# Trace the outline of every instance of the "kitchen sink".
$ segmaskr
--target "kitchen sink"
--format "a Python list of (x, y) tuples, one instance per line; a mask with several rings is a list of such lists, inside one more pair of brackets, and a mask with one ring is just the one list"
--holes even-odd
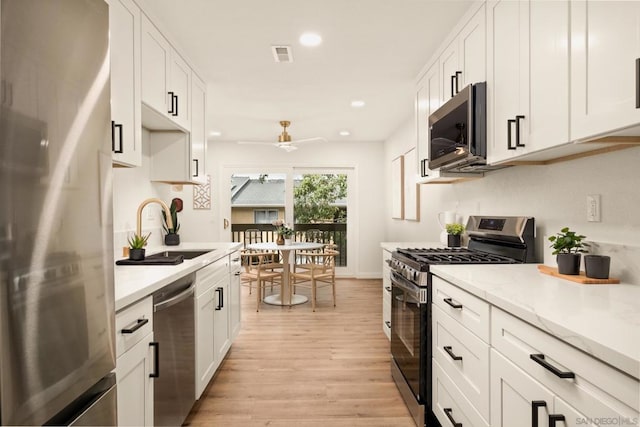
[(147, 258), (155, 257), (158, 258), (167, 258), (181, 256), (185, 259), (192, 259), (207, 253), (212, 252), (212, 250), (183, 250), (179, 251), (165, 251), (155, 254), (148, 256)]

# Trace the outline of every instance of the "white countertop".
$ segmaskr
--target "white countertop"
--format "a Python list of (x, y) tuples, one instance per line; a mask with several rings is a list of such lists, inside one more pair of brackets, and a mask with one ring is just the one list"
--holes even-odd
[[(114, 265), (115, 299), (115, 309), (118, 311), (150, 294), (168, 284), (185, 275), (195, 271), (229, 254), (238, 250), (242, 247), (242, 243), (218, 242), (196, 242), (192, 243), (183, 243), (177, 246), (159, 246), (146, 248), (147, 255), (165, 251), (196, 250), (210, 250), (213, 251), (189, 260), (185, 259), (183, 263), (169, 266), (157, 265)], [(125, 258), (120, 255), (116, 260)]]
[(539, 272), (536, 264), (520, 264), (516, 265), (434, 265), (429, 269), (436, 275), (491, 303), (636, 378), (640, 377), (640, 286), (630, 284), (598, 285), (585, 285), (550, 276)]

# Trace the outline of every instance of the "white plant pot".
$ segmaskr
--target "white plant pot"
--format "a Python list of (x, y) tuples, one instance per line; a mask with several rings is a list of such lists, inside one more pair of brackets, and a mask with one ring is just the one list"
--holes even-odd
[(285, 238), (284, 241), (285, 241), (285, 245), (291, 245), (292, 243), (292, 239), (288, 238), (290, 239)]

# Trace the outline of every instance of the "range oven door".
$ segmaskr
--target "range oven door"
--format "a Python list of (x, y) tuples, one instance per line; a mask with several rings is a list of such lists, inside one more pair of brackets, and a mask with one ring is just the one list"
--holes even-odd
[(392, 284), (391, 331), (391, 353), (394, 360), (418, 402), (430, 406), (430, 398), (427, 394), (427, 384), (431, 381), (429, 369), (430, 365), (430, 356), (428, 352), (428, 344), (430, 337), (429, 319), (430, 315), (428, 292), (428, 288), (421, 288), (392, 270), (391, 278)]

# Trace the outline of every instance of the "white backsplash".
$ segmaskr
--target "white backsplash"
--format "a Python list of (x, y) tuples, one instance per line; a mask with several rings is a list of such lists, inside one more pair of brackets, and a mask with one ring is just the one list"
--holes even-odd
[[(640, 286), (640, 246), (602, 242), (588, 241), (589, 246), (589, 254), (598, 255), (606, 255), (611, 257), (610, 273), (610, 277), (619, 279), (623, 282)], [(556, 266), (556, 258), (549, 247), (544, 250), (544, 264), (551, 266)], [(583, 256), (581, 270), (584, 271), (584, 258)], [(547, 236), (545, 236), (543, 241), (547, 242)]]

